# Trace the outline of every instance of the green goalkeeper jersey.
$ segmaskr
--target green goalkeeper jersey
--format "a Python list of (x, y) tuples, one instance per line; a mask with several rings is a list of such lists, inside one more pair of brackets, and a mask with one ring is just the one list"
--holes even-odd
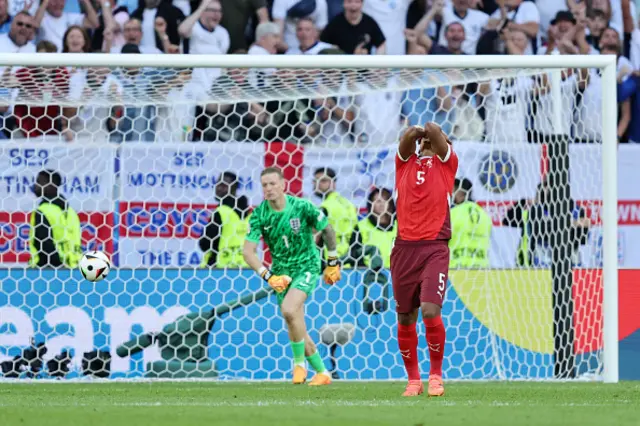
[(285, 208), (281, 211), (274, 211), (267, 201), (263, 201), (253, 212), (249, 221), (249, 230), (246, 237), (247, 240), (258, 244), (262, 236), (268, 246), (273, 260), (271, 270), (276, 275), (288, 275), (292, 277), (307, 272), (317, 275), (320, 271), (320, 258), (319, 251), (314, 240), (314, 229), (320, 231), (327, 227), (328, 221), (324, 213), (307, 200), (287, 195)]

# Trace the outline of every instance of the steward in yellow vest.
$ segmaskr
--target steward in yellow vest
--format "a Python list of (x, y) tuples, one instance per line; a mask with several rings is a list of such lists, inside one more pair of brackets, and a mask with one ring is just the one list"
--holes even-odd
[(314, 188), (315, 194), (323, 199), (321, 207), (336, 234), (338, 256), (342, 257), (349, 253), (351, 237), (355, 229), (358, 222), (358, 216), (357, 209), (353, 203), (335, 191), (336, 174), (334, 170), (330, 168), (320, 168), (315, 171), (314, 176)]
[(29, 247), (31, 256), (29, 264), (32, 267), (61, 267), (76, 268), (82, 255), (81, 246), (81, 224), (77, 213), (69, 205), (66, 199), (59, 193), (59, 189), (62, 184), (62, 178), (59, 173), (51, 170), (43, 170), (38, 175), (33, 190), (36, 196), (41, 198), (40, 204), (30, 217)]
[(210, 223), (206, 226), (202, 236), (199, 241), (199, 246), (204, 255), (200, 266), (204, 268), (236, 268), (247, 267), (242, 254), (242, 248), (248, 228), (249, 212), (248, 200), (245, 196), (236, 197), (238, 182), (235, 174), (231, 172), (224, 172), (220, 177), (215, 187), (216, 195), (219, 201), (219, 205), (213, 212)]
[(454, 185), (454, 206), (450, 212), (452, 235), (449, 245), (451, 254), (450, 268), (468, 269), (475, 268), (486, 268), (490, 267), (489, 258), (489, 252), (492, 224), (492, 220), (485, 210), (471, 199), (471, 191), (472, 183), (464, 177), (462, 180), (456, 179)]
[(392, 192), (385, 188), (375, 188), (368, 194), (367, 205), (367, 216), (358, 223), (357, 232), (354, 232), (353, 247), (357, 249), (351, 251), (354, 255), (358, 252), (358, 248), (362, 248), (359, 252), (360, 259), (356, 259), (356, 266), (370, 266), (370, 259), (364, 252), (364, 248), (368, 246), (377, 248), (382, 259), (384, 268), (390, 268), (390, 258), (393, 242), (397, 235), (397, 224), (395, 212), (395, 205)]

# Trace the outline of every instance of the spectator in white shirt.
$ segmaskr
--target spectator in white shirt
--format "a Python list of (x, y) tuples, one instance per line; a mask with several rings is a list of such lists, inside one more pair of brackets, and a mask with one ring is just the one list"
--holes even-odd
[(604, 11), (599, 9), (595, 9), (591, 12), (590, 16), (586, 17), (589, 33), (587, 36), (587, 40), (592, 47), (598, 48), (600, 43), (600, 39), (604, 31), (608, 26), (608, 21), (606, 15)]
[(503, 5), (493, 13), (485, 29), (494, 30), (505, 22), (510, 31), (521, 31), (528, 37), (529, 41), (525, 54), (533, 54), (537, 46), (537, 39), (540, 26), (540, 15), (538, 9), (535, 4), (529, 1), (517, 0), (504, 0)]
[[(498, 143), (527, 143), (527, 117), (529, 113), (529, 102), (534, 81), (528, 76), (519, 76), (514, 78), (504, 78), (481, 84), (479, 88), (480, 93), (485, 96), (485, 102), (486, 120), (485, 125), (487, 142)], [(527, 36), (523, 31), (504, 29), (503, 34), (506, 47), (506, 53), (512, 55), (520, 55), (525, 54), (529, 41)]]
[(445, 28), (454, 22), (460, 22), (464, 28), (465, 32), (465, 41), (463, 44), (462, 49), (465, 54), (474, 55), (476, 52), (476, 46), (481, 35), (489, 20), (489, 16), (483, 12), (471, 8), (471, 0), (452, 0), (452, 5), (448, 7), (444, 7), (442, 14), (442, 27), (438, 39), (439, 44), (446, 46)]
[(256, 29), (256, 41), (250, 48), (248, 52), (249, 55), (268, 55), (277, 53), (277, 46), (280, 41), (280, 28), (276, 23), (266, 22), (258, 25)]
[[(190, 40), (190, 54), (226, 54), (230, 46), (230, 39), (229, 34), (225, 28), (220, 25), (223, 12), (221, 4), (218, 0), (203, 0), (199, 7), (183, 22), (179, 26), (178, 31), (181, 37)], [(193, 71), (193, 82), (201, 87), (203, 92), (209, 91), (214, 81), (220, 74), (220, 68), (198, 68)]]
[(229, 34), (225, 28), (220, 25), (223, 12), (221, 4), (218, 0), (203, 0), (195, 12), (183, 21), (178, 28), (179, 36), (190, 40), (190, 54), (225, 54), (229, 51), (230, 43)]
[(124, 25), (129, 21), (130, 17), (128, 10), (125, 6), (119, 5), (113, 10), (105, 4), (103, 4), (102, 14), (101, 18), (102, 24), (99, 28), (94, 31), (92, 35), (92, 51), (100, 51), (104, 53), (109, 53), (115, 51), (119, 52), (126, 43), (124, 33)]
[(34, 29), (33, 18), (26, 12), (20, 12), (12, 19), (10, 33), (0, 34), (0, 53), (35, 53), (36, 51), (35, 45), (31, 41), (34, 37)]
[[(73, 25), (68, 28), (63, 37), (63, 48), (62, 53), (89, 53), (91, 48), (91, 40), (86, 30), (78, 25)], [(69, 74), (69, 98), (77, 101), (77, 105), (82, 105), (82, 95), (86, 86), (87, 78), (87, 69), (80, 68), (66, 67)], [(64, 106), (63, 111), (64, 117), (68, 118), (70, 123), (67, 128), (74, 131), (80, 129), (78, 113), (79, 107)], [(64, 135), (67, 141), (72, 141), (74, 137), (73, 132), (65, 130)]]
[(400, 83), (396, 76), (389, 77), (390, 73), (380, 69), (380, 73), (372, 74), (364, 81), (356, 83), (361, 94), (356, 96), (353, 105), (360, 108), (355, 114), (355, 127), (354, 131), (356, 142), (360, 144), (381, 145), (392, 143), (397, 139), (403, 124), (402, 117), (402, 104), (403, 92), (398, 90)]
[[(280, 27), (275, 22), (264, 22), (257, 26), (255, 34), (256, 42), (249, 48), (248, 55), (269, 55), (276, 54), (278, 46), (281, 41), (280, 34)], [(259, 69), (251, 69), (248, 80), (253, 87), (263, 87), (271, 85), (271, 79), (276, 73), (276, 68), (263, 68)]]
[(296, 25), (296, 35), (298, 42), (297, 47), (290, 47), (285, 54), (293, 54), (316, 55), (324, 49), (332, 48), (333, 46), (325, 42), (319, 41), (319, 35), (313, 20), (309, 17), (299, 19)]
[(541, 38), (541, 44), (547, 43), (547, 36), (550, 25), (551, 22), (559, 11), (567, 10), (568, 8), (565, 0), (533, 0), (539, 12), (540, 18), (540, 27), (539, 34)]
[[(96, 7), (100, 26), (91, 32), (91, 52), (108, 52), (105, 48), (105, 39), (104, 41), (105, 32), (110, 31), (112, 36), (112, 48), (116, 44), (122, 46), (124, 42), (123, 25), (129, 18), (129, 14), (126, 6), (118, 5), (113, 9), (109, 0)], [(95, 3), (96, 0), (91, 0)]]
[[(34, 39), (35, 32), (33, 23), (33, 19), (28, 12), (22, 12), (18, 13), (12, 20), (9, 33), (0, 34), (0, 53), (14, 54), (17, 53), (36, 53), (36, 46), (30, 41)], [(9, 98), (11, 92), (6, 87), (11, 85), (11, 73), (15, 71), (15, 68), (7, 67), (0, 67), (0, 91)], [(8, 111), (10, 107), (0, 107), (0, 116)], [(0, 125), (4, 126), (4, 120), (0, 117)], [(1, 140), (3, 135), (0, 135)]]
[(437, 0), (432, 7), (415, 26), (414, 28), (405, 30), (405, 36), (408, 42), (410, 54), (463, 54), (462, 47), (466, 37), (465, 33), (465, 29), (461, 22), (452, 21), (444, 30), (444, 34), (446, 42), (444, 46), (434, 42), (428, 34), (427, 30), (436, 16), (441, 16), (444, 9), (445, 5), (443, 0)]
[[(551, 94), (550, 77), (546, 74), (539, 76), (533, 90), (535, 105), (534, 109), (532, 142), (547, 142), (555, 140), (559, 137), (565, 138), (570, 135), (574, 122), (574, 114), (576, 110), (576, 91), (584, 91), (588, 81), (589, 69), (570, 69), (562, 72), (561, 94), (562, 98), (560, 128), (555, 127), (554, 104)], [(538, 54), (554, 55), (575, 54), (591, 54), (596, 53), (586, 40), (585, 25), (577, 25), (577, 21), (571, 12), (561, 10), (551, 22), (548, 37), (550, 43), (539, 50)]]
[(363, 12), (372, 17), (377, 23), (381, 29), (386, 39), (387, 54), (396, 55), (404, 55), (406, 52), (406, 44), (404, 35), (404, 31), (406, 27), (406, 20), (409, 7), (413, 0), (397, 0), (393, 1), (385, 0), (364, 0)]
[[(339, 146), (350, 145), (356, 140), (355, 133), (356, 128), (362, 128), (362, 123), (357, 123), (357, 115), (359, 108), (357, 104), (357, 96), (346, 95), (349, 91), (349, 81), (354, 78), (345, 74), (340, 70), (325, 70), (319, 81), (318, 92), (331, 95), (312, 100), (312, 107), (316, 111), (315, 120), (308, 130), (309, 135), (316, 138), (314, 143)], [(318, 54), (345, 54), (336, 48), (324, 49)]]
[(161, 106), (158, 110), (158, 116), (156, 119), (156, 140), (163, 142), (181, 142), (190, 140), (196, 123), (196, 110), (198, 102), (206, 99), (206, 93), (193, 81), (190, 69), (182, 69), (175, 74), (162, 89), (167, 91), (166, 95), (167, 105)]
[(96, 12), (92, 5), (90, 0), (80, 0), (81, 4), (85, 11), (85, 14), (64, 12), (65, 0), (42, 0), (34, 18), (34, 25), (39, 28), (38, 39), (52, 42), (57, 46), (58, 51), (62, 51), (63, 37), (68, 28), (73, 25), (78, 25), (88, 29), (95, 29), (99, 27), (99, 20)]
[[(624, 26), (624, 20), (622, 2), (621, 0), (591, 0), (591, 9), (598, 9), (604, 12), (609, 26), (615, 29), (619, 33), (622, 41), (622, 39), (624, 32), (630, 32), (637, 26), (634, 19), (633, 27), (628, 31), (623, 32)], [(587, 10), (587, 2), (584, 0), (567, 0), (568, 7), (576, 17), (581, 13), (586, 14)], [(632, 0), (629, 4), (630, 12), (632, 16), (636, 16), (635, 4)]]
[(298, 41), (296, 35), (296, 23), (298, 19), (305, 17), (310, 17), (319, 31), (322, 31), (328, 22), (328, 13), (326, 0), (317, 0), (313, 1), (305, 0), (275, 0), (273, 3), (272, 14), (274, 22), (280, 26), (281, 30), (282, 41), (286, 44), (286, 48), (293, 48), (298, 47)]
[[(587, 85), (582, 94), (581, 101), (578, 106), (574, 126), (574, 135), (576, 139), (585, 142), (600, 142), (602, 138), (601, 114), (602, 96), (602, 84), (600, 71), (596, 69), (589, 69), (589, 75)], [(628, 59), (621, 55), (622, 45), (618, 31), (612, 27), (608, 27), (603, 31), (599, 41), (600, 54), (617, 55), (617, 67), (618, 81), (623, 81), (631, 74), (632, 66)], [(617, 136), (619, 140), (624, 140), (631, 120), (631, 101), (627, 100), (618, 104), (618, 117)]]
[(95, 100), (107, 98), (117, 102), (122, 94), (118, 92), (115, 77), (112, 76), (109, 68), (94, 67), (77, 71), (70, 76), (69, 84), (70, 86), (68, 100), (81, 106), (74, 108), (65, 107), (63, 111), (66, 111), (65, 116), (69, 117), (69, 127), (70, 131), (65, 133), (65, 137), (86, 142), (100, 143), (106, 141), (109, 133), (105, 125), (108, 119), (116, 119), (109, 115), (113, 108)]
[(143, 54), (159, 54), (163, 53), (161, 50), (154, 46), (141, 45), (142, 35), (142, 24), (138, 19), (132, 18), (125, 23), (123, 27), (124, 41), (126, 42), (121, 46), (111, 46), (112, 38), (107, 34), (105, 34), (106, 44), (110, 53), (121, 53), (122, 47), (127, 44), (135, 45), (139, 47), (140, 52)]

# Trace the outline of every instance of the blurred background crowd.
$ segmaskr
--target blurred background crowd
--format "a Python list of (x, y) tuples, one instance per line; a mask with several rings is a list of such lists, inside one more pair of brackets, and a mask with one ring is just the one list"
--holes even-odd
[[(248, 96), (238, 96), (237, 89), (267, 87), (282, 76), (282, 70), (200, 69), (169, 72), (149, 69), (67, 68), (48, 69), (1, 67), (0, 87), (1, 137), (10, 139), (47, 137), (71, 142), (83, 136), (95, 141), (278, 141), (335, 145), (393, 143), (403, 125), (436, 121), (458, 140), (509, 142), (542, 142), (557, 134), (576, 142), (601, 142), (601, 77), (597, 69), (569, 69), (562, 73), (562, 128), (553, 129), (553, 107), (548, 76), (526, 74), (459, 86), (397, 90), (391, 73), (381, 88), (347, 90), (352, 86), (369, 84), (339, 72), (325, 74), (319, 83), (331, 87), (327, 96), (315, 99), (279, 100), (277, 89), (272, 101), (251, 102)], [(635, 0), (138, 0), (0, 0), (0, 53), (57, 52), (127, 54), (201, 54), (294, 55), (338, 54), (355, 55), (536, 55), (617, 54), (619, 90), (618, 137), (621, 142), (640, 142), (640, 105), (635, 102), (637, 72), (640, 68), (640, 37)], [(92, 97), (103, 99), (102, 105), (86, 101)]]

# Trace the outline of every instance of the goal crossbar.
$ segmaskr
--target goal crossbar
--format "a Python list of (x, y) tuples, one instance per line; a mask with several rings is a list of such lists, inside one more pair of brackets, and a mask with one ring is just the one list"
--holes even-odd
[(348, 68), (429, 68), (433, 69), (452, 68), (482, 68), (489, 69), (512, 68), (545, 68), (550, 69), (577, 68), (602, 68), (616, 64), (615, 55), (578, 55), (572, 56), (542, 55), (538, 56), (524, 55), (515, 56), (501, 55), (471, 56), (447, 55), (421, 56), (415, 55), (396, 56), (374, 55), (320, 55), (314, 56), (298, 55), (178, 55), (146, 54), (142, 55), (80, 54), (65, 53), (57, 54), (38, 53), (34, 54), (0, 54), (0, 66), (27, 66), (50, 67), (66, 66), (81, 67), (146, 67), (169, 68), (211, 67), (226, 68), (290, 68), (313, 69)]

